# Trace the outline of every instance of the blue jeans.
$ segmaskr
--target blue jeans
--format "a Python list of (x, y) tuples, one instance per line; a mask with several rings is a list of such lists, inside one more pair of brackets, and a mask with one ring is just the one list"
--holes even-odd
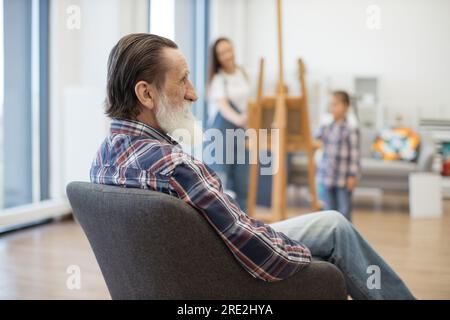
[(347, 220), (352, 221), (351, 210), (352, 212), (352, 192), (348, 191), (348, 189), (344, 187), (326, 187), (326, 195), (325, 204), (326, 202), (325, 210), (335, 210), (343, 214), (347, 219)]
[[(289, 237), (306, 245), (310, 250), (314, 260), (323, 260), (334, 264), (341, 270), (345, 278), (348, 292), (353, 299), (387, 299), (392, 300), (397, 299), (401, 300), (414, 299), (413, 295), (399, 277), (362, 237), (349, 221), (344, 218), (342, 214), (335, 211), (323, 211), (301, 216), (276, 223), (271, 225), (274, 230), (284, 233)], [(379, 269), (379, 283), (373, 281), (373, 275), (378, 272), (374, 269)]]

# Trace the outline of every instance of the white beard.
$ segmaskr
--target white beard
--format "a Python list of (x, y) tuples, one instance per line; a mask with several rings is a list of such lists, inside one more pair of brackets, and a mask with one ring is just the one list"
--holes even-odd
[(181, 106), (170, 106), (166, 97), (162, 95), (159, 105), (157, 106), (155, 116), (158, 123), (161, 128), (174, 139), (178, 141), (180, 144), (184, 144), (188, 146), (196, 146), (202, 143), (203, 136), (202, 127), (190, 110), (192, 103), (190, 102), (186, 102)]

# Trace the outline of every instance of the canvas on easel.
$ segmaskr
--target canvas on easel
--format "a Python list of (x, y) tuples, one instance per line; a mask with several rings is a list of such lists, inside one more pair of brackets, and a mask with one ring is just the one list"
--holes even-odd
[[(257, 97), (255, 101), (249, 102), (249, 128), (258, 131), (266, 128), (268, 133), (274, 128), (277, 132), (278, 139), (273, 139), (275, 144), (270, 137), (261, 142), (257, 133), (248, 144), (251, 159), (249, 181), (248, 212), (250, 216), (269, 222), (281, 221), (287, 218), (286, 206), (287, 172), (287, 154), (295, 152), (305, 152), (308, 159), (308, 183), (311, 196), (311, 205), (314, 210), (318, 209), (315, 174), (314, 154), (316, 147), (313, 141), (309, 124), (307, 92), (305, 81), (305, 69), (302, 59), (298, 61), (301, 96), (288, 96), (284, 80), (282, 39), (281, 0), (277, 0), (278, 32), (279, 69), (277, 90), (275, 96), (265, 96), (263, 91), (264, 75), (264, 59), (260, 59)], [(273, 167), (278, 169), (272, 175), (272, 206), (270, 215), (258, 215), (255, 210), (258, 186), (259, 150), (270, 150), (274, 161)]]

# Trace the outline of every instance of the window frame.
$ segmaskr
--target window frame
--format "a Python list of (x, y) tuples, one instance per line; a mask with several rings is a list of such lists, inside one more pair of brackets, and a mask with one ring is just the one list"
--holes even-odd
[[(18, 228), (44, 220), (67, 214), (71, 212), (67, 199), (61, 199), (49, 200), (49, 49), (49, 0), (3, 0), (3, 6), (4, 28), (3, 32), (5, 51), (4, 90), (5, 100), (4, 107), (5, 113), (3, 130), (15, 139), (5, 139), (3, 154), (8, 155), (4, 160), (4, 180), (9, 179), (25, 190), (23, 197), (19, 201), (8, 203), (0, 211), (0, 233)], [(23, 88), (23, 79), (29, 79)], [(17, 96), (22, 96), (22, 100), (17, 101)]]

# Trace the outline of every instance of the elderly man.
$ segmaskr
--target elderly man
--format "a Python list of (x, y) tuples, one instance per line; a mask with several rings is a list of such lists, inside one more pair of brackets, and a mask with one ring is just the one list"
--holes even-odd
[[(92, 165), (90, 176), (92, 182), (96, 183), (156, 190), (181, 199), (196, 209), (219, 235), (240, 264), (251, 276), (264, 281), (289, 281), (289, 277), (299, 271), (313, 259), (326, 260), (336, 265), (344, 274), (350, 295), (355, 299), (413, 299), (412, 295), (399, 277), (376, 253), (347, 220), (339, 213), (330, 211), (306, 215), (271, 225), (266, 225), (249, 217), (232, 198), (225, 194), (220, 180), (216, 174), (204, 164), (182, 151), (181, 146), (169, 135), (181, 127), (194, 133), (196, 120), (190, 111), (190, 106), (197, 98), (195, 90), (190, 80), (187, 62), (175, 43), (170, 40), (152, 34), (134, 34), (123, 37), (112, 50), (108, 63), (106, 113), (112, 120), (110, 133), (101, 146)], [(379, 271), (380, 285), (368, 285), (369, 270)]]

